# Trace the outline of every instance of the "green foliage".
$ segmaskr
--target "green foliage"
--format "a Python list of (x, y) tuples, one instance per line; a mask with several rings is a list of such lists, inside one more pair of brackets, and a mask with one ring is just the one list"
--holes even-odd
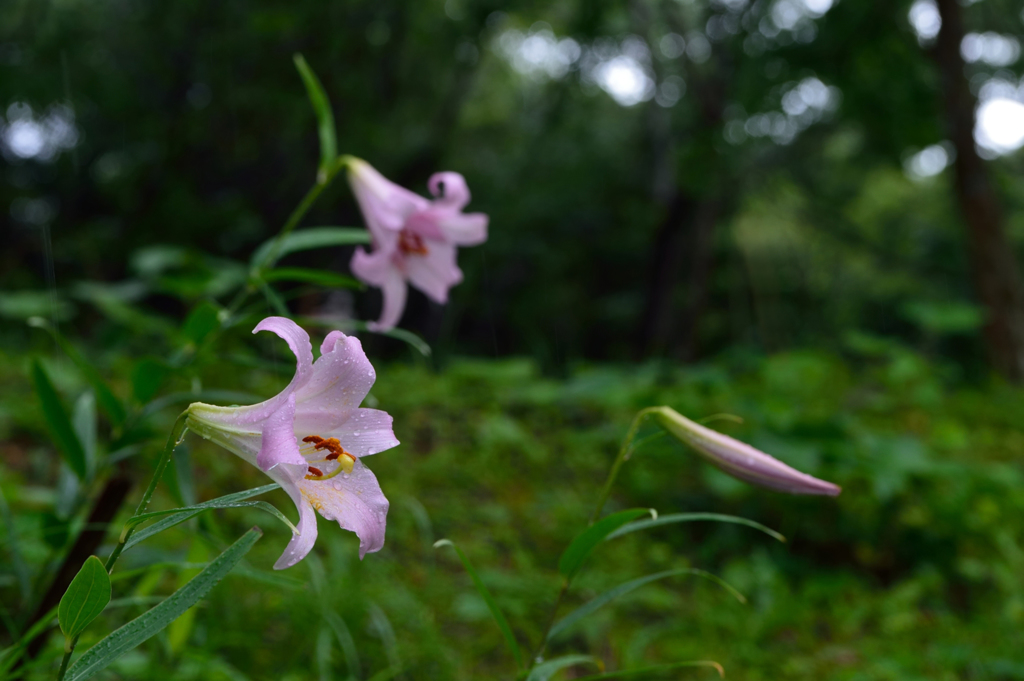
[(611, 534), (623, 526), (643, 515), (653, 514), (649, 509), (631, 509), (614, 513), (597, 521), (577, 535), (563, 553), (559, 560), (558, 567), (560, 573), (565, 579), (567, 583), (571, 581), (579, 571), (595, 547), (602, 542)]
[(90, 556), (79, 571), (60, 600), (57, 613), (60, 628), (68, 641), (80, 635), (85, 628), (103, 612), (111, 598), (111, 585), (108, 573), (101, 560), (95, 556)]
[(466, 571), (470, 576), (476, 589), (485, 602), (500, 630), (512, 654), (517, 669), (523, 667), (523, 658), (518, 644), (505, 616), (463, 551), (455, 544), (449, 540), (443, 539), (434, 543), (434, 548), (439, 548), (445, 546), (450, 546), (454, 549)]
[(67, 464), (79, 479), (84, 480), (88, 474), (85, 452), (73, 428), (66, 409), (44, 368), (37, 359), (32, 359), (30, 372), (33, 384), (44, 414), (49, 433)]
[(240, 561), (262, 535), (259, 528), (254, 527), (223, 552), (195, 577), (158, 605), (110, 634), (92, 647), (68, 669), (67, 681), (84, 681), (107, 667), (119, 657), (145, 641), (166, 627), (199, 601)]
[(269, 240), (256, 249), (251, 259), (251, 266), (273, 267), (277, 260), (291, 253), (331, 247), (359, 244), (368, 244), (370, 240), (368, 232), (363, 229), (340, 227), (313, 227), (290, 233), (282, 238)]
[(334, 117), (329, 100), (320, 81), (307, 63), (302, 55), (298, 54), (293, 56), (295, 65), (299, 72), (305, 86), (316, 116), (321, 150), (321, 154), (319, 170), (322, 178), (326, 176), (338, 156)]

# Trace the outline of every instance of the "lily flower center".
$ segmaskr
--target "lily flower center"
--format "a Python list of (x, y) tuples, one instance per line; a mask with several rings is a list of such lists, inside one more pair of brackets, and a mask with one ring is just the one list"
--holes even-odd
[[(324, 438), (318, 435), (308, 435), (301, 440), (307, 445), (300, 448), (300, 452), (309, 463), (317, 463), (324, 464), (336, 461), (336, 468), (326, 473), (320, 468), (309, 465), (308, 470), (309, 474), (304, 477), (308, 480), (324, 480), (332, 478), (340, 473), (351, 474), (356, 459), (354, 455), (344, 450), (337, 438)], [(326, 452), (326, 456), (319, 457)]]
[(428, 250), (423, 239), (420, 235), (410, 231), (404, 228), (399, 234), (398, 247), (402, 254), (407, 255), (413, 254), (423, 256), (428, 255)]

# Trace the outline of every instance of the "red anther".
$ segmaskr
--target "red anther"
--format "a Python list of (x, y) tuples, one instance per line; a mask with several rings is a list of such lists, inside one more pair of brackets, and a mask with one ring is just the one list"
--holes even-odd
[(323, 472), (320, 469), (310, 466), (308, 468), (309, 473), (316, 476), (320, 477), (323, 476)]
[(330, 461), (339, 458), (340, 454), (336, 452), (332, 452), (325, 457), (325, 461), (326, 460)]
[(320, 444), (325, 440), (323, 438), (317, 435), (310, 435), (303, 438), (302, 441), (306, 443), (311, 443)]
[(424, 256), (428, 254), (428, 250), (421, 235), (403, 229), (399, 236), (398, 246), (400, 251), (404, 254), (414, 254)]

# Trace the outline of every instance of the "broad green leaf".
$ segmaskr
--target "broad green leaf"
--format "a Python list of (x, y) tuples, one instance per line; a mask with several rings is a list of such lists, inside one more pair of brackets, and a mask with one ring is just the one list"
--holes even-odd
[(548, 641), (613, 600), (648, 583), (669, 577), (686, 574), (702, 577), (720, 584), (741, 602), (746, 602), (745, 597), (721, 579), (702, 570), (691, 568), (683, 568), (656, 573), (626, 582), (603, 593), (578, 608), (554, 625), (549, 632)]
[(562, 657), (551, 659), (536, 665), (531, 670), (525, 681), (547, 681), (559, 671), (572, 666), (583, 664), (592, 664), (598, 667), (598, 669), (603, 669), (603, 663), (598, 658), (588, 655), (578, 655), (567, 655)]
[(262, 535), (262, 531), (255, 526), (213, 561), (198, 575), (158, 605), (110, 634), (91, 648), (68, 670), (65, 681), (84, 681), (104, 669), (124, 653), (134, 648), (162, 630), (205, 596), (242, 558)]
[(434, 543), (435, 548), (446, 546), (451, 546), (455, 551), (474, 584), (478, 592), (484, 600), (501, 631), (513, 655), (517, 668), (523, 668), (522, 655), (518, 644), (505, 616), (471, 564), (468, 558), (460, 548), (448, 539), (442, 539)]
[[(278, 236), (263, 243), (254, 253), (250, 262), (253, 267), (271, 268), (275, 262), (286, 255), (295, 252), (331, 247), (364, 244), (370, 244), (370, 236), (368, 231), (362, 228), (340, 227), (312, 227), (293, 232), (280, 239), (280, 244), (275, 246)], [(274, 259), (263, 262), (273, 253)]]
[(264, 486), (227, 495), (205, 502), (196, 505), (187, 509), (176, 509), (169, 512), (169, 516), (150, 526), (133, 533), (128, 539), (124, 547), (125, 551), (159, 533), (194, 517), (212, 508), (225, 508), (217, 505), (221, 503), (234, 504), (279, 488), (275, 482)]
[(594, 548), (610, 534), (627, 523), (651, 512), (647, 509), (630, 509), (611, 514), (599, 520), (576, 536), (559, 560), (559, 571), (566, 580), (570, 581), (578, 572)]
[(93, 620), (101, 614), (111, 599), (111, 585), (108, 573), (98, 557), (90, 556), (85, 562), (61, 599), (58, 608), (58, 620), (60, 628), (68, 641), (79, 635)]
[(85, 480), (87, 473), (86, 457), (83, 448), (74, 431), (67, 412), (46, 372), (38, 360), (34, 359), (31, 365), (31, 376), (36, 392), (39, 397), (50, 434), (68, 465), (81, 480)]
[(783, 535), (757, 522), (739, 517), (713, 513), (680, 513), (661, 516), (657, 518), (641, 520), (624, 525), (610, 534), (605, 538), (609, 540), (630, 533), (668, 524), (697, 521), (711, 521), (744, 525), (759, 530), (781, 542), (787, 541)]
[(334, 118), (329, 100), (319, 80), (301, 54), (294, 54), (294, 61), (305, 86), (317, 119), (321, 151), (321, 156), (318, 181), (322, 182), (326, 180), (330, 167), (334, 164), (337, 154), (336, 134)]
[(724, 678), (724, 670), (718, 662), (705, 660), (699, 660), (658, 665), (628, 670), (622, 670), (580, 677), (575, 681), (602, 681), (606, 679), (616, 679), (636, 676), (649, 677), (653, 675), (684, 668), (693, 667), (703, 667), (712, 668), (719, 674), (720, 678)]
[(119, 426), (124, 423), (126, 416), (124, 407), (119, 399), (113, 393), (94, 366), (83, 357), (72, 344), (59, 334), (49, 321), (37, 317), (28, 321), (30, 325), (47, 331), (55, 340), (64, 352), (68, 356), (90, 384), (95, 392), (97, 401), (100, 407), (108, 417), (114, 426)]
[(219, 326), (219, 308), (208, 301), (202, 301), (193, 308), (186, 319), (183, 326), (183, 333), (193, 344), (198, 345), (213, 331)]
[(349, 276), (330, 271), (310, 268), (290, 267), (274, 269), (264, 273), (262, 277), (266, 282), (285, 281), (307, 283), (327, 288), (361, 288), (364, 284)]

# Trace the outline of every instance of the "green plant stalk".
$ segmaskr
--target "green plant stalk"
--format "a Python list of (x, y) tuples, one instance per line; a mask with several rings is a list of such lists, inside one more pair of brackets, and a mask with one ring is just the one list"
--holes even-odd
[[(137, 517), (146, 511), (157, 486), (163, 475), (174, 449), (182, 442), (187, 431), (187, 409), (177, 418), (158, 461), (155, 471), (143, 496), (131, 518)], [(110, 574), (116, 562), (121, 554), (128, 539), (134, 530), (134, 526), (128, 526), (122, 533), (118, 541), (105, 563), (105, 568)], [(57, 681), (63, 681), (72, 655), (77, 644), (79, 635), (66, 642), (64, 655), (57, 677)]]
[[(316, 182), (289, 217), (279, 233), (264, 262), (258, 263), (251, 274), (252, 278), (258, 277), (265, 264), (269, 262), (274, 262), (281, 245), (286, 237), (296, 228), (299, 222), (309, 210), (320, 194), (332, 181), (339, 171), (346, 167), (352, 157), (348, 155), (340, 155), (328, 169), (326, 173), (319, 175)], [(248, 293), (255, 291), (249, 286)]]
[[(641, 410), (636, 415), (613, 463), (606, 481), (603, 487), (588, 525), (592, 525), (598, 520), (609, 497), (614, 484), (622, 465), (628, 460), (634, 449), (633, 442), (644, 418), (656, 411), (657, 407), (649, 407)], [(549, 633), (555, 622), (558, 611), (571, 583), (571, 579), (564, 579), (548, 620), (541, 637), (541, 641), (538, 648), (531, 658), (530, 668), (536, 665), (546, 649)]]

